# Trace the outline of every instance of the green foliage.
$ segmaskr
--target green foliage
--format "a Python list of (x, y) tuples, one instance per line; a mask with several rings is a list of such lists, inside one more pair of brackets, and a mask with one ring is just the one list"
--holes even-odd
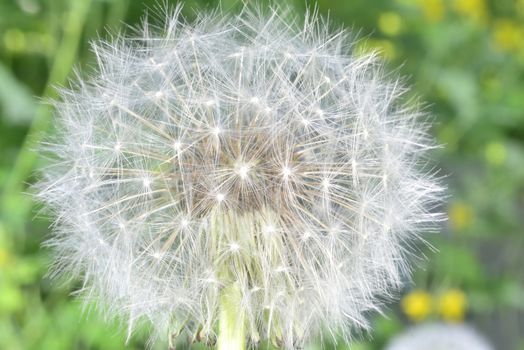
[[(434, 115), (434, 135), (443, 147), (434, 154), (449, 186), (449, 202), (443, 209), (450, 215), (442, 233), (428, 238), (432, 247), (418, 247), (428, 256), (414, 273), (414, 285), (406, 289), (426, 290), (435, 300), (427, 319), (445, 319), (439, 296), (451, 289), (464, 291), (467, 301), (466, 320), (476, 324), (501, 349), (524, 349), (524, 287), (522, 269), (524, 265), (524, 18), (524, 0), (400, 0), (350, 1), (318, 0), (318, 9), (337, 24), (356, 29), (363, 36), (355, 48), (359, 50), (379, 49), (392, 68), (396, 67), (414, 88), (413, 94), (428, 102), (427, 111)], [(79, 1), (59, 0), (2, 0), (0, 7), (0, 211), (0, 349), (142, 349), (148, 337), (144, 334), (136, 336), (126, 345), (125, 326), (106, 323), (95, 309), (82, 310), (80, 301), (69, 295), (77, 287), (72, 283), (52, 284), (45, 274), (50, 263), (49, 251), (39, 246), (47, 236), (49, 220), (39, 217), (26, 191), (32, 180), (32, 170), (43, 162), (34, 156), (31, 147), (47, 132), (51, 111), (38, 100), (55, 96), (54, 86), (65, 84), (73, 63), (86, 69), (93, 60), (88, 43), (98, 35), (105, 36), (107, 27), (113, 32), (123, 29), (123, 24), (138, 25), (145, 8), (157, 6), (158, 1), (104, 0)], [(351, 349), (362, 350), (381, 349), (390, 338), (412, 323), (402, 311), (402, 306), (393, 304), (385, 316), (375, 316), (373, 337), (365, 336), (353, 343)], [(208, 0), (187, 0), (184, 10), (191, 19), (191, 9), (213, 8), (218, 2)], [(313, 6), (311, 2), (289, 1), (300, 11)], [(225, 8), (237, 6), (239, 1), (222, 1)], [(335, 349), (351, 348), (340, 343), (325, 346)]]

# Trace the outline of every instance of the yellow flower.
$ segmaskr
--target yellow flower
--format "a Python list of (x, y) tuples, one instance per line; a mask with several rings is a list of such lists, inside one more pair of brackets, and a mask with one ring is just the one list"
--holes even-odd
[(432, 309), (432, 298), (430, 294), (425, 291), (421, 290), (414, 290), (402, 298), (401, 307), (404, 313), (413, 321), (418, 322), (424, 320), (431, 313)]
[(454, 322), (459, 322), (463, 320), (465, 315), (467, 304), (466, 294), (462, 291), (457, 289), (451, 289), (447, 291), (440, 297), (438, 305), (438, 311), (441, 316), (447, 321)]
[(381, 31), (385, 34), (391, 36), (396, 36), (401, 32), (403, 23), (402, 24), (402, 19), (398, 13), (392, 12), (383, 12), (379, 17), (378, 22), (378, 26)]
[(453, 7), (456, 12), (475, 21), (484, 22), (487, 18), (487, 9), (486, 5), (485, 0), (453, 0)]
[(16, 28), (10, 29), (5, 32), (3, 36), (4, 45), (8, 51), (17, 52), (21, 52), (25, 50), (26, 46), (26, 37), (24, 33), (20, 30)]
[(383, 40), (369, 39), (365, 41), (358, 45), (356, 51), (358, 55), (365, 55), (371, 52), (378, 52), (384, 59), (389, 60), (394, 60), (397, 56), (397, 51), (395, 45), (389, 40)]
[(452, 228), (458, 231), (461, 231), (468, 228), (474, 220), (474, 212), (472, 207), (466, 203), (460, 201), (451, 204), (448, 211), (449, 218)]
[(510, 19), (500, 19), (495, 21), (493, 29), (493, 40), (495, 47), (502, 51), (518, 51), (522, 47), (524, 39), (524, 32), (522, 28), (514, 21)]
[(445, 14), (445, 8), (443, 0), (419, 0), (419, 5), (421, 8), (426, 19), (432, 22), (438, 22), (442, 20)]
[(8, 263), (10, 259), (8, 251), (0, 247), (0, 268), (1, 268), (5, 267)]
[(497, 142), (490, 142), (485, 149), (485, 155), (487, 162), (494, 166), (498, 166), (504, 164), (507, 158), (507, 150), (503, 143)]

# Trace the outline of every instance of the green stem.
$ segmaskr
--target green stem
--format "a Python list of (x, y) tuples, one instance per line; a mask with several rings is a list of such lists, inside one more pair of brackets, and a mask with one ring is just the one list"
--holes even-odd
[[(85, 20), (91, 4), (91, 0), (83, 0), (81, 1), (72, 1), (69, 15), (64, 25), (64, 29), (63, 38), (57, 50), (50, 72), (49, 78), (43, 94), (43, 98), (52, 98), (56, 97), (56, 93), (55, 86), (64, 84), (76, 58), (77, 53)], [(41, 104), (37, 110), (36, 114), (10, 173), (5, 183), (4, 191), (2, 201), (4, 208), (13, 196), (18, 196), (23, 191), (24, 183), (30, 175), (37, 160), (37, 154), (35, 150), (42, 140), (50, 124), (51, 108), (45, 104)]]
[(218, 343), (217, 350), (245, 350), (245, 317), (241, 305), (241, 293), (239, 283), (236, 282), (231, 285), (226, 287), (221, 291), (220, 304), (220, 313), (219, 326)]

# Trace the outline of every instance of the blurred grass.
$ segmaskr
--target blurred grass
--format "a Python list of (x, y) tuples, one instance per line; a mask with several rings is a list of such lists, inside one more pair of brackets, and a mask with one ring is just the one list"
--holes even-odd
[[(435, 249), (424, 248), (427, 260), (418, 262), (413, 284), (406, 287), (402, 301), (389, 307), (385, 316), (374, 316), (374, 333), (351, 345), (353, 350), (381, 349), (388, 339), (413, 323), (434, 320), (471, 322), (489, 337), (498, 349), (524, 349), (524, 135), (524, 0), (356, 0), (352, 1), (318, 0), (318, 9), (336, 23), (356, 30), (364, 36), (358, 45), (360, 50), (379, 49), (392, 68), (398, 69), (414, 87), (414, 93), (428, 103), (427, 110), (435, 116), (434, 136), (443, 147), (434, 154), (449, 184), (448, 222), (442, 233), (428, 239)], [(51, 257), (39, 245), (47, 237), (49, 222), (35, 216), (29, 196), (22, 194), (33, 181), (32, 170), (42, 162), (32, 151), (32, 146), (45, 135), (51, 112), (39, 99), (55, 97), (55, 86), (64, 84), (72, 66), (87, 67), (94, 61), (88, 43), (98, 35), (105, 37), (107, 27), (114, 33), (125, 24), (138, 24), (145, 8), (155, 6), (158, 1), (106, 0), (73, 1), (65, 0), (1, 0), (0, 5), (0, 188), (2, 194), (0, 220), (0, 349), (143, 349), (147, 337), (138, 334), (125, 348), (125, 331), (117, 324), (108, 324), (94, 311), (83, 312), (79, 301), (69, 295), (76, 284), (55, 285), (44, 276)], [(191, 10), (215, 6), (213, 1), (187, 0), (184, 11), (191, 17)], [(302, 12), (311, 2), (297, 1), (288, 2)], [(326, 345), (335, 349), (347, 349), (347, 344)], [(226, 8), (239, 3), (231, 0), (222, 2)]]

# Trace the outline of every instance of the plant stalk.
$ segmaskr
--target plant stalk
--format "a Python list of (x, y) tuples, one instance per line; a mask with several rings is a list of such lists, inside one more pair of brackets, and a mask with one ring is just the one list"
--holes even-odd
[(217, 342), (217, 350), (245, 350), (245, 316), (241, 306), (241, 293), (238, 281), (226, 287), (221, 291), (220, 302), (219, 332)]
[[(71, 1), (71, 8), (63, 28), (63, 38), (58, 48), (50, 71), (49, 78), (43, 93), (43, 98), (48, 99), (56, 97), (57, 93), (55, 89), (56, 85), (63, 85), (75, 60), (81, 39), (82, 31), (90, 6), (92, 0)], [(37, 154), (35, 150), (42, 140), (49, 126), (50, 122), (51, 108), (46, 104), (41, 104), (38, 108), (34, 119), (9, 175), (6, 180), (2, 197), (2, 205), (5, 207), (12, 196), (19, 196), (23, 191), (25, 182), (31, 173), (37, 158)]]

